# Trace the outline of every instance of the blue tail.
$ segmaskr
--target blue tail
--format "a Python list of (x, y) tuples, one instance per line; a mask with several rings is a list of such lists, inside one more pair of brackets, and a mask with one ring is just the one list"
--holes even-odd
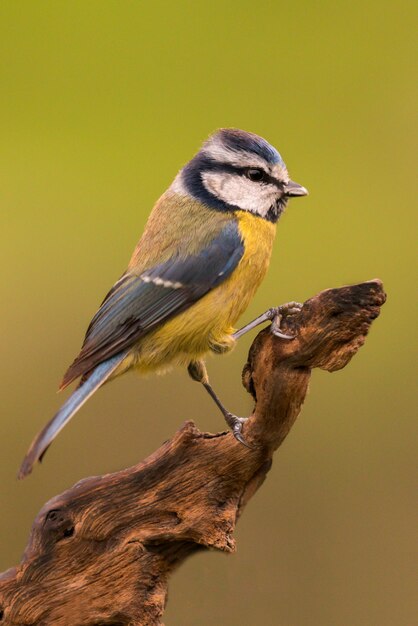
[(57, 435), (71, 418), (101, 385), (105, 382), (127, 355), (127, 350), (100, 364), (95, 368), (90, 376), (80, 387), (76, 389), (54, 416), (38, 434), (33, 441), (23, 461), (18, 474), (18, 478), (24, 478), (31, 472), (35, 463), (41, 460), (47, 449)]

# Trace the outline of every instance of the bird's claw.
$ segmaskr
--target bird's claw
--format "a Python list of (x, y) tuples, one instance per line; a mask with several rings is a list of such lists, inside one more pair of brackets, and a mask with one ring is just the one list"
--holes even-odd
[(292, 301), (283, 305), (270, 309), (270, 313), (272, 322), (270, 332), (275, 336), (283, 339), (290, 340), (295, 339), (296, 335), (288, 335), (282, 332), (280, 329), (281, 322), (284, 317), (290, 316), (298, 313), (303, 309), (303, 305), (304, 304)]
[(254, 447), (247, 443), (243, 436), (242, 431), (243, 425), (247, 420), (249, 418), (244, 418), (236, 416), (229, 412), (225, 416), (225, 420), (230, 428), (235, 439), (246, 447), (250, 449), (254, 449)]
[(295, 339), (296, 335), (288, 335), (284, 333), (282, 333), (279, 329), (275, 328), (273, 328), (273, 324), (270, 332), (276, 337), (287, 340), (291, 340)]

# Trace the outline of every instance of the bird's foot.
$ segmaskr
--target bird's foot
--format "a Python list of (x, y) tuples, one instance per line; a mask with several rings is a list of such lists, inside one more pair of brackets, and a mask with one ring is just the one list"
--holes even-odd
[(291, 340), (295, 338), (295, 335), (289, 335), (282, 332), (280, 328), (281, 323), (284, 318), (298, 313), (302, 310), (304, 304), (292, 301), (288, 303), (269, 309), (268, 314), (272, 322), (270, 331), (277, 337), (284, 339)]
[(247, 443), (242, 434), (242, 429), (244, 424), (248, 418), (239, 417), (235, 415), (228, 411), (227, 410), (224, 414), (225, 420), (236, 440), (245, 446), (250, 449), (254, 449), (254, 447)]

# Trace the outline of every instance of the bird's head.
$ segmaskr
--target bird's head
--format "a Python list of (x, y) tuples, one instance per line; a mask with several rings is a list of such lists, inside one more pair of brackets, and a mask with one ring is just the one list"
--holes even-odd
[(219, 210), (228, 211), (240, 209), (256, 214), (275, 223), (285, 208), (289, 197), (307, 195), (307, 189), (290, 180), (285, 163), (276, 149), (260, 136), (237, 129), (220, 129), (207, 140), (197, 154), (179, 173), (172, 186), (173, 191), (189, 195), (207, 205)]

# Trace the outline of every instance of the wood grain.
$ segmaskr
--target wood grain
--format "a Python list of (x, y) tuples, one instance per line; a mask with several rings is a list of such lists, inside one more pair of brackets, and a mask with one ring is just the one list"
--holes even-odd
[(312, 368), (318, 367), (330, 371), (343, 368), (363, 344), (371, 323), (378, 316), (385, 297), (381, 281), (375, 280), (360, 284), (324, 291), (305, 302), (301, 312), (284, 320), (282, 326), (285, 332), (296, 336), (290, 341), (274, 337), (267, 328), (260, 332), (253, 343), (243, 373), (243, 385), (256, 401), (254, 411), (244, 426), (244, 437), (254, 448), (250, 449), (238, 443), (230, 433), (201, 433), (192, 422), (186, 422), (174, 436), (143, 462), (113, 474), (84, 479), (46, 504), (35, 519), (27, 548), (20, 564), (0, 575), (0, 625), (73, 626), (160, 625), (165, 605), (169, 575), (189, 555), (199, 549), (214, 548), (226, 552), (235, 551), (234, 528), (243, 508), (263, 482), (271, 466), (273, 454), (287, 435), (300, 411), (307, 391)]

